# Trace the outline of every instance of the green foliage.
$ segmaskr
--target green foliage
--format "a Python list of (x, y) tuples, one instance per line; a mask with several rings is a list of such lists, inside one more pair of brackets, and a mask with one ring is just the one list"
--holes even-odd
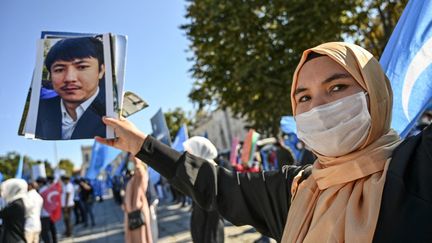
[(73, 172), (74, 164), (68, 159), (61, 159), (59, 162), (58, 168), (59, 167), (61, 169), (65, 170), (66, 174), (66, 175), (71, 176)]
[(408, 1), (409, 0), (369, 0), (367, 1), (361, 0), (356, 1), (357, 8), (353, 11), (349, 11), (347, 14), (348, 17), (343, 19), (344, 25), (348, 26), (347, 31), (347, 36), (355, 41), (355, 43), (361, 45), (372, 53), (376, 57), (380, 57), (392, 33), (394, 28)]
[[(237, 115), (246, 117), (253, 127), (263, 134), (277, 134), (279, 126), (280, 116), (291, 114), (290, 89), (292, 76), (302, 52), (306, 49), (325, 42), (350, 39), (366, 46), (375, 45), (381, 46), (374, 53), (379, 55), (395, 22), (398, 18), (406, 0), (396, 1), (329, 0), (325, 1), (293, 0), (236, 1), (226, 0), (196, 0), (189, 3), (186, 16), (190, 22), (182, 26), (191, 42), (190, 47), (194, 55), (189, 59), (194, 62), (191, 71), (196, 81), (189, 95), (192, 101), (198, 103), (200, 108), (207, 106), (228, 107)], [(380, 27), (380, 19), (386, 19), (385, 27)], [(384, 34), (378, 34), (381, 28)]]
[(188, 116), (188, 115), (182, 108), (178, 107), (173, 110), (168, 110), (168, 112), (164, 112), (164, 115), (170, 132), (171, 140), (172, 141), (174, 141), (176, 135), (182, 125), (185, 124), (189, 128), (191, 124), (191, 120)]
[[(9, 152), (4, 155), (5, 156), (0, 156), (0, 172), (6, 177), (3, 179), (7, 179), (15, 177), (21, 155), (16, 152)], [(49, 175), (53, 175), (53, 170), (49, 161), (46, 160), (42, 161), (39, 160), (35, 161), (26, 155), (24, 158), (23, 173), (25, 177), (26, 175), (30, 177), (31, 173), (31, 167), (36, 164), (43, 163), (45, 164), (46, 174)]]

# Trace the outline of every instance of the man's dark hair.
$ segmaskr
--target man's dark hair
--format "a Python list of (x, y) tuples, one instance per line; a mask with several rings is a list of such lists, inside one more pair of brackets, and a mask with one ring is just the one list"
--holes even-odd
[(77, 38), (69, 38), (63, 39), (59, 41), (51, 47), (46, 57), (45, 61), (45, 65), (49, 72), (51, 72), (51, 67), (54, 62), (59, 60), (66, 61), (72, 61), (77, 58), (87, 58), (92, 57), (98, 60), (99, 67), (104, 64), (103, 51), (103, 46), (102, 42), (98, 39), (94, 37), (81, 37)]

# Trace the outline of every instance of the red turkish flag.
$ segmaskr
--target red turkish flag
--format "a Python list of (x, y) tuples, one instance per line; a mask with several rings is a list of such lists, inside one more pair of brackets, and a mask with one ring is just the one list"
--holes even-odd
[(57, 182), (48, 187), (47, 189), (40, 193), (44, 201), (43, 206), (43, 207), (50, 215), (51, 220), (56, 221), (58, 221), (61, 217), (61, 200), (62, 186), (60, 182)]

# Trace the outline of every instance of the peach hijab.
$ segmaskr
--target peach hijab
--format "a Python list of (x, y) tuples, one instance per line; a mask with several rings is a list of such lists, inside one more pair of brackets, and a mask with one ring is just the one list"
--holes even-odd
[(399, 136), (390, 127), (392, 103), (392, 91), (389, 82), (377, 60), (367, 51), (357, 45), (339, 42), (332, 42), (323, 44), (305, 51), (294, 73), (291, 96), (292, 108), (295, 115), (296, 105), (293, 92), (297, 85), (298, 74), (309, 53), (313, 52), (326, 55), (346, 69), (369, 95), (369, 110), (371, 117), (371, 126), (365, 143), (357, 150), (340, 157), (327, 157), (314, 152), (318, 158), (314, 163), (311, 176), (300, 184), (294, 183), (292, 187), (293, 197), (291, 206), (281, 242), (372, 242), (378, 218), (387, 169), (391, 158), (392, 152), (400, 142)]

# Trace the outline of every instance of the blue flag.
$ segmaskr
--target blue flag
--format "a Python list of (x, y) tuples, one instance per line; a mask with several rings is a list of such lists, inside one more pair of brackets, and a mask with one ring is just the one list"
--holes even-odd
[(184, 150), (183, 144), (188, 138), (188, 133), (186, 124), (183, 124), (178, 131), (173, 143), (171, 147), (177, 151), (179, 152), (183, 152)]
[(20, 158), (19, 162), (15, 176), (15, 178), (19, 178), (22, 179), (23, 177), (23, 169), (24, 159), (24, 155), (21, 155)]
[(171, 146), (171, 144), (170, 133), (163, 113), (161, 107), (156, 114), (151, 118), (151, 121), (153, 133), (152, 135), (158, 140), (169, 146)]
[(288, 134), (292, 133), (296, 134), (297, 129), (296, 127), (296, 123), (293, 116), (283, 116), (281, 119), (280, 123), (281, 129), (284, 133)]
[(97, 142), (95, 141), (92, 149), (92, 153), (89, 166), (87, 171), (86, 174), (86, 178), (91, 179), (95, 179), (101, 171), (118, 156), (121, 152), (120, 150), (111, 147)]
[(127, 161), (128, 163), (130, 153), (125, 153), (125, 154), (121, 162), (117, 168), (116, 169), (114, 173), (114, 176), (119, 176), (121, 175), (123, 171), (126, 167)]
[(380, 60), (382, 66), (391, 82), (392, 88), (394, 93), (392, 126), (402, 137), (406, 137), (418, 118), (425, 109), (432, 98), (432, 57), (432, 1), (418, 0), (410, 0), (407, 5), (394, 30)]

